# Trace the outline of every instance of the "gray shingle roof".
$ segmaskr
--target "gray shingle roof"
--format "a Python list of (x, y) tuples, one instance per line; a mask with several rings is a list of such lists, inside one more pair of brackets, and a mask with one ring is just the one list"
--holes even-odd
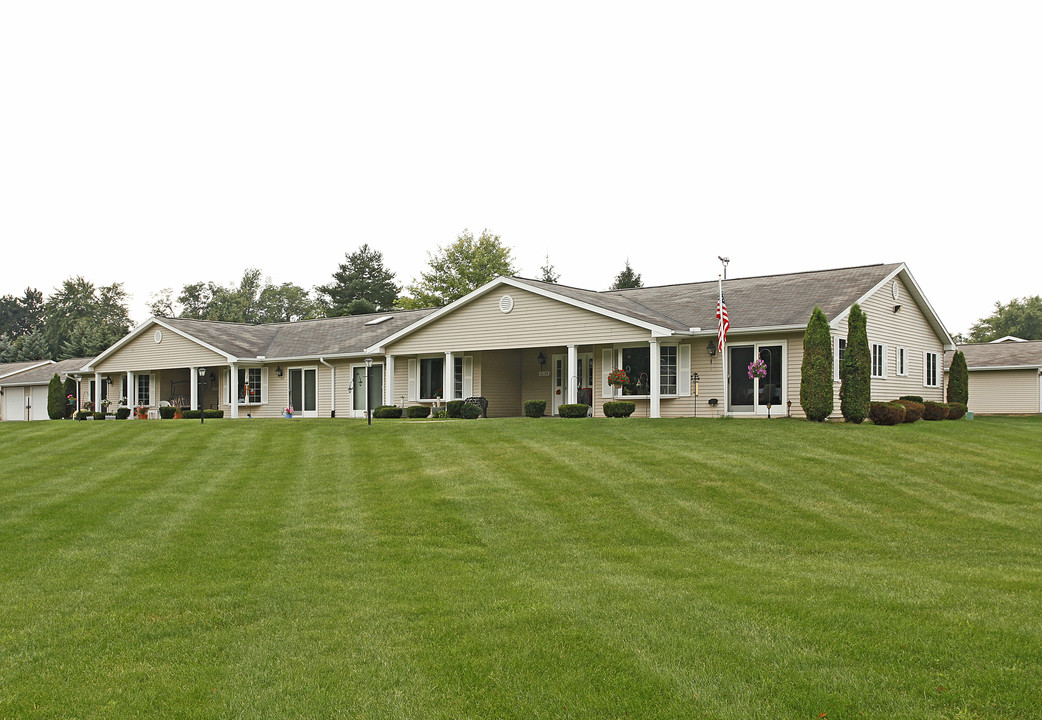
[[(723, 293), (732, 329), (806, 325), (815, 304), (820, 305), (830, 322), (901, 266), (895, 263), (757, 277), (729, 279), (723, 282)], [(699, 327), (705, 330), (716, 329), (717, 281), (598, 292), (519, 278), (522, 282), (612, 311), (621, 313), (672, 329)]]
[(50, 363), (36, 368), (32, 368), (0, 379), (0, 385), (7, 386), (46, 383), (50, 381), (54, 374), (72, 373), (80, 370), (90, 362), (92, 358), (73, 358), (54, 363)]
[[(166, 324), (235, 357), (244, 359), (262, 356), (269, 358), (288, 358), (345, 355), (362, 353), (366, 347), (431, 313), (434, 309), (390, 312), (263, 325), (252, 325), (178, 318), (161, 320)], [(366, 322), (387, 316), (391, 318), (377, 325), (367, 326)]]
[(7, 363), (0, 363), (0, 379), (23, 371), (36, 365), (48, 362), (44, 360), (37, 360), (33, 361), (27, 361)]
[[(968, 368), (1005, 367), (1042, 367), (1042, 340), (1036, 341), (991, 343), (958, 345), (958, 349), (964, 353)], [(954, 353), (947, 353), (946, 366), (950, 367), (952, 357)]]

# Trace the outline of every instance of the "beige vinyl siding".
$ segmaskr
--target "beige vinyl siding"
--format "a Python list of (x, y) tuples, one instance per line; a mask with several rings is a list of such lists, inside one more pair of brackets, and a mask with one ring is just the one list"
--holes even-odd
[(1039, 370), (1034, 369), (1024, 370), (986, 370), (972, 371), (968, 372), (969, 410), (975, 413), (987, 414), (992, 413), (1005, 414), (1036, 413), (1040, 412)]
[[(523, 414), (522, 403), (523, 352), (516, 350), (483, 351), (475, 364), (475, 368), (480, 367), (480, 384), (475, 383), (475, 391), (488, 400), (488, 417), (515, 417)], [(538, 352), (532, 352), (530, 360), (524, 360), (524, 365), (537, 365), (536, 356)], [(526, 395), (524, 399), (535, 399)]]
[[(903, 282), (898, 277), (899, 298), (896, 302), (891, 295), (892, 282), (888, 282), (868, 298), (861, 306), (866, 315), (868, 342), (886, 345), (886, 378), (871, 378), (871, 397), (873, 401), (893, 400), (903, 395), (916, 395), (932, 401), (943, 401), (943, 376), (944, 349), (942, 340), (938, 337)], [(923, 385), (924, 367), (924, 355), (927, 351), (937, 353), (938, 387), (927, 387)], [(897, 350), (902, 347), (907, 351), (907, 376), (897, 376)], [(847, 337), (847, 322), (845, 317), (833, 335), (833, 340)], [(836, 413), (840, 410), (839, 390), (841, 385), (837, 380), (834, 385)], [(893, 307), (899, 303), (902, 307), (899, 313), (894, 313)]]
[[(148, 371), (163, 369), (226, 365), (228, 361), (225, 357), (214, 352), (165, 328), (153, 325), (98, 364), (96, 368), (99, 372), (132, 371)], [(162, 330), (162, 342), (157, 344), (154, 339), (154, 334), (157, 329)]]
[[(517, 348), (534, 348), (550, 345), (589, 344), (595, 342), (624, 342), (645, 341), (651, 336), (647, 330), (520, 289), (499, 287), (444, 316), (387, 347), (395, 355), (466, 350), (501, 350)], [(515, 302), (512, 312), (504, 314), (500, 309), (500, 298), (509, 294)]]

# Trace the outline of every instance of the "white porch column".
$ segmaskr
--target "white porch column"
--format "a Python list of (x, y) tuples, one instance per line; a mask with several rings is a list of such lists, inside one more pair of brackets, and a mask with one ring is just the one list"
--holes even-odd
[(189, 407), (194, 410), (198, 407), (198, 390), (199, 380), (197, 367), (190, 367), (190, 403)]
[(132, 409), (137, 406), (137, 399), (136, 376), (134, 372), (128, 370), (127, 375), (127, 405)]
[(455, 386), (454, 381), (455, 377), (454, 370), (454, 353), (450, 351), (445, 353), (443, 389), (443, 399), (446, 401), (456, 399), (454, 394), (455, 390)]
[(395, 405), (394, 390), (394, 356), (387, 353), (384, 357), (384, 405)]
[(567, 345), (567, 351), (566, 388), (566, 402), (570, 404), (574, 404), (578, 402), (577, 392), (579, 379), (577, 373), (577, 345)]
[(228, 384), (230, 408), (230, 417), (234, 419), (238, 417), (238, 389), (236, 386), (238, 381), (237, 372), (237, 366), (234, 362), (229, 365), (230, 370)]
[(660, 411), (661, 391), (660, 373), (661, 369), (660, 360), (660, 347), (657, 339), (653, 338), (649, 341), (650, 347), (650, 398), (649, 417), (653, 418), (657, 418), (661, 417)]
[(101, 412), (102, 386), (102, 375), (97, 371), (94, 375), (94, 385), (95, 389), (94, 398), (94, 412)]

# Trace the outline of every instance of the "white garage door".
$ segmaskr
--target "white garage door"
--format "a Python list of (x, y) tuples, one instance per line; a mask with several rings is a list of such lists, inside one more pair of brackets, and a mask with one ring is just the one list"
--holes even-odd
[(48, 400), (48, 386), (33, 386), (29, 388), (31, 395), (30, 420), (49, 420), (47, 408)]
[(23, 387), (9, 387), (4, 389), (4, 396), (3, 419), (6, 421), (22, 421), (26, 419), (25, 402), (25, 396)]

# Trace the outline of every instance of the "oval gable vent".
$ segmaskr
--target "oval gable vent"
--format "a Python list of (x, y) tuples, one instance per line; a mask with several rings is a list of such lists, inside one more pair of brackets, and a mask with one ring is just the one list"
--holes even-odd
[(514, 302), (513, 298), (509, 295), (505, 295), (500, 298), (499, 304), (499, 308), (505, 315), (511, 312), (514, 306)]

